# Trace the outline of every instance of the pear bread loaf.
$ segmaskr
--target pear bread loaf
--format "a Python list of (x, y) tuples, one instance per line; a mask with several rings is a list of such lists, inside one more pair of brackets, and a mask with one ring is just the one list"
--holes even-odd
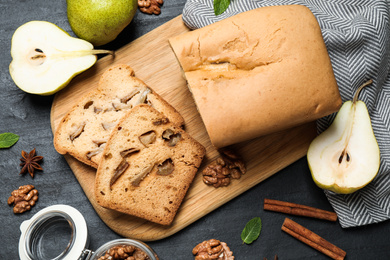
[(219, 148), (225, 146), (286, 129), (309, 122), (338, 111), (342, 103), (329, 56), (316, 18), (308, 8), (300, 5), (277, 6), (263, 7), (245, 12), (204, 27), (169, 39), (170, 44), (183, 71), (189, 87), (213, 145)]
[(110, 135), (111, 131), (123, 116), (136, 105), (146, 103), (161, 112), (173, 122), (180, 126), (184, 125), (184, 120), (180, 114), (169, 104), (142, 81), (134, 76), (134, 71), (129, 65), (119, 64), (111, 67), (104, 72), (99, 81), (97, 88), (84, 96), (70, 110), (63, 118), (59, 124), (54, 136), (54, 148), (61, 154), (69, 154), (82, 162), (97, 169), (101, 156), (102, 152)]
[(97, 203), (104, 207), (135, 216), (164, 225), (171, 224), (184, 197), (198, 169), (205, 154), (205, 148), (182, 129), (152, 107), (142, 104), (133, 108), (117, 125), (111, 135), (104, 150), (101, 163), (98, 168), (95, 181), (95, 196)]

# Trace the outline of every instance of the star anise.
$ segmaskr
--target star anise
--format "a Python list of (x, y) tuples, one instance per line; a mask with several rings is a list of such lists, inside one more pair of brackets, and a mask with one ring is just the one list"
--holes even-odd
[(22, 158), (20, 160), (22, 163), (19, 165), (23, 167), (22, 168), (20, 174), (23, 174), (27, 172), (29, 173), (31, 177), (34, 177), (34, 171), (37, 170), (43, 170), (39, 163), (43, 158), (43, 156), (35, 156), (36, 152), (35, 147), (33, 150), (28, 153), (22, 150), (21, 154), (22, 156)]

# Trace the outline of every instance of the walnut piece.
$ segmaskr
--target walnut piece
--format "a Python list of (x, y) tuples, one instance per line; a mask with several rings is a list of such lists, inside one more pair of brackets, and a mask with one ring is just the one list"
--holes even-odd
[(161, 12), (161, 7), (163, 4), (164, 3), (163, 0), (138, 0), (138, 4), (140, 11), (144, 13), (151, 14), (159, 15)]
[(140, 151), (140, 149), (136, 148), (131, 148), (124, 150), (120, 152), (121, 157), (126, 158), (135, 153), (136, 153)]
[(149, 256), (142, 250), (140, 248), (130, 245), (118, 245), (120, 246), (115, 246), (106, 251), (104, 255), (98, 258), (100, 259), (97, 260), (128, 260), (126, 259), (135, 260), (150, 260)]
[(236, 154), (230, 150), (225, 150), (220, 152), (222, 157), (218, 158), (207, 166), (202, 172), (203, 178), (204, 183), (208, 185), (212, 185), (216, 188), (229, 185), (231, 179), (239, 179), (242, 175), (246, 173), (246, 168), (244, 163), (242, 159)]
[(172, 135), (174, 134), (173, 130), (169, 129), (165, 129), (167, 130), (164, 130), (162, 134), (162, 138), (166, 140), (169, 140)]
[(223, 166), (223, 161), (220, 157), (218, 159), (210, 164), (204, 169), (202, 173), (203, 175), (203, 182), (208, 185), (212, 185), (217, 188), (222, 186), (226, 186), (230, 184), (229, 169)]
[(169, 138), (168, 146), (171, 146), (172, 147), (176, 145), (181, 139), (181, 134), (179, 133), (175, 133), (177, 134), (172, 135), (170, 139)]
[(103, 109), (95, 107), (94, 108), (94, 113), (97, 113), (98, 114), (103, 111)]
[(174, 169), (174, 165), (171, 159), (170, 158), (164, 161), (164, 162), (157, 166), (157, 174), (164, 176), (166, 176), (172, 173)]
[[(133, 108), (132, 107), (132, 105), (130, 104), (124, 103), (120, 103), (112, 102), (112, 106), (115, 111), (119, 111), (129, 109)], [(110, 110), (105, 110), (108, 111)]]
[(142, 91), (138, 98), (139, 99), (135, 102), (134, 106), (139, 104), (143, 104), (147, 102), (147, 97), (150, 92), (151, 94), (151, 90), (148, 88), (146, 88), (146, 89)]
[(35, 205), (35, 204), (38, 199), (38, 192), (33, 185), (23, 185), (25, 186), (20, 186), (18, 190), (16, 190), (12, 191), (11, 195), (8, 199), (8, 201), (7, 201), (9, 205), (14, 205), (13, 211), (15, 214), (22, 213), (31, 209), (31, 207)]
[(88, 109), (94, 102), (95, 101), (89, 101), (84, 105), (84, 109)]
[(93, 143), (97, 145), (97, 146), (86, 154), (86, 156), (90, 161), (92, 157), (95, 156), (103, 151), (106, 145), (106, 140), (102, 139), (98, 139), (100, 140), (92, 140)]
[(139, 186), (141, 181), (152, 171), (155, 165), (156, 164), (151, 164), (151, 165), (144, 167), (136, 177), (132, 180), (131, 184), (136, 187), (138, 187)]
[(108, 130), (109, 130), (115, 126), (116, 124), (116, 122), (106, 123), (108, 122), (104, 122), (102, 123), (101, 124), (103, 129), (107, 131)]
[(181, 139), (181, 135), (180, 133), (176, 133), (176, 134), (170, 129), (166, 129), (162, 134), (162, 138), (166, 141), (168, 141), (168, 146), (172, 147), (176, 145)]
[(140, 93), (140, 90), (136, 89), (135, 89), (132, 91), (124, 97), (120, 99), (121, 104), (122, 103), (126, 103), (130, 100), (136, 95)]
[(227, 149), (222, 151), (222, 156), (225, 162), (230, 166), (227, 166), (231, 169), (240, 169), (238, 170), (242, 173), (240, 174), (245, 174), (246, 172), (246, 168), (244, 163), (241, 157), (236, 154), (233, 150), (229, 150)]
[(204, 241), (193, 248), (192, 252), (195, 257), (195, 260), (215, 260), (213, 259), (220, 260), (234, 260), (233, 252), (229, 248), (226, 243), (220, 241), (215, 239), (209, 239), (211, 240)]
[(114, 173), (110, 181), (110, 187), (112, 187), (112, 186), (121, 175), (126, 171), (129, 166), (129, 164), (124, 158), (114, 171)]
[(140, 136), (139, 135), (139, 140), (145, 147), (149, 147), (149, 145), (155, 142), (157, 136), (155, 131), (152, 130), (145, 133)]
[(157, 126), (169, 123), (169, 119), (164, 117), (165, 118), (160, 118), (155, 121), (153, 121), (153, 125), (156, 125)]
[(72, 142), (78, 137), (79, 137), (84, 130), (84, 128), (86, 124), (84, 121), (83, 123), (82, 123), (78, 126), (77, 127), (74, 131), (75, 132), (71, 133), (69, 137)]

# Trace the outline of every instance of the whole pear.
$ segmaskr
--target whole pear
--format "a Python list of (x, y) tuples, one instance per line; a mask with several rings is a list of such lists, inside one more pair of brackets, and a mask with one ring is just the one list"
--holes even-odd
[(366, 86), (372, 83), (372, 81), (368, 81), (357, 90), (352, 101), (348, 101), (344, 102), (331, 126), (313, 140), (309, 147), (307, 155), (308, 162), (314, 182), (320, 187), (337, 193), (344, 194), (352, 193), (362, 188), (372, 181), (377, 174), (380, 166), (380, 150), (372, 128), (369, 112), (364, 102), (358, 99), (359, 92)]
[(67, 0), (67, 14), (70, 26), (74, 33), (80, 38), (92, 43), (95, 46), (103, 45), (114, 40), (118, 35), (132, 20), (137, 10), (138, 5), (137, 0), (98, 0), (100, 1), (92, 0)]

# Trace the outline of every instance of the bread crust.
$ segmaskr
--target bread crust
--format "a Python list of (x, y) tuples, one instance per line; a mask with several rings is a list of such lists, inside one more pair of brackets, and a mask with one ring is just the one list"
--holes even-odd
[(239, 14), (208, 26), (169, 39), (170, 44), (184, 72), (189, 87), (213, 145), (219, 148), (309, 122), (338, 111), (342, 103), (329, 56), (317, 20), (308, 8), (300, 5), (263, 7)]
[[(147, 103), (166, 115), (171, 121), (181, 126), (184, 126), (184, 119), (175, 109), (141, 80), (135, 77), (133, 69), (129, 66), (124, 64), (119, 64), (111, 67), (104, 72), (99, 81), (98, 87), (81, 98), (70, 110), (63, 118), (59, 124), (54, 135), (54, 146), (58, 153), (63, 154), (68, 154), (80, 161), (97, 169), (104, 146), (110, 135), (111, 131), (121, 118), (141, 99), (143, 94), (147, 96), (142, 103)], [(80, 131), (81, 128), (81, 134), (72, 140), (71, 135)]]

